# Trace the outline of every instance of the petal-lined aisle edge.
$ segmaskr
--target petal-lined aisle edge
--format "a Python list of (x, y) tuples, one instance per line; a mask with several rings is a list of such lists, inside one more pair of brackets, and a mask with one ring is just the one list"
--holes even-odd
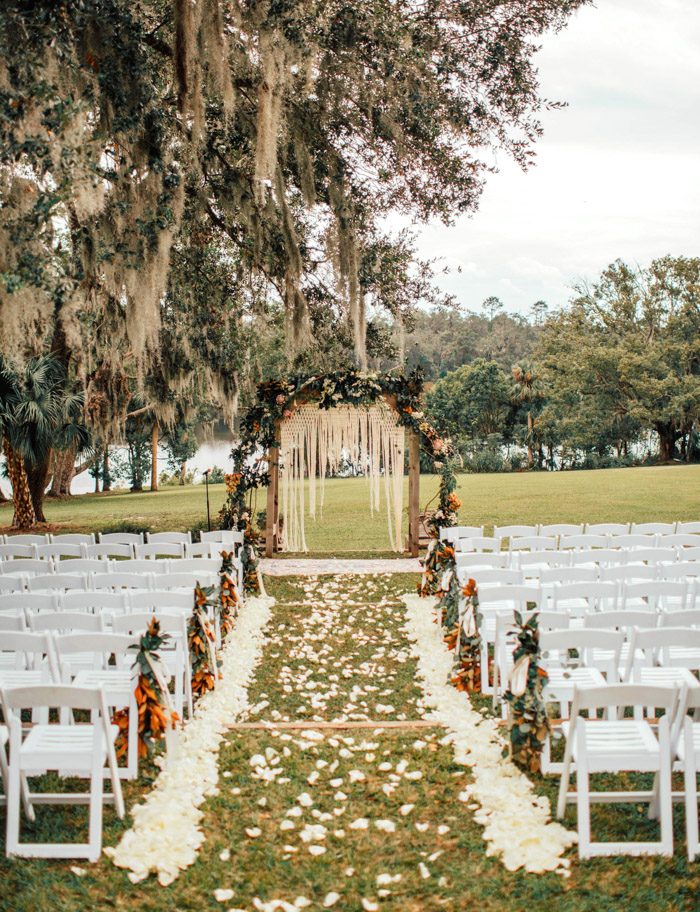
[(203, 815), (201, 807), (206, 797), (216, 794), (218, 778), (218, 750), (228, 726), (249, 708), (248, 686), (262, 653), (264, 629), (270, 618), (274, 598), (248, 598), (244, 604), (222, 651), (221, 677), (215, 690), (206, 694), (198, 701), (193, 718), (187, 722), (179, 735), (176, 749), (163, 767), (152, 789), (142, 802), (131, 809), (134, 824), (123, 836), (116, 847), (104, 849), (115, 865), (130, 870), (129, 878), (135, 883), (145, 879), (152, 872), (157, 874), (160, 884), (165, 886), (173, 882), (182, 870), (193, 864), (205, 837), (200, 825)]
[(570, 861), (562, 855), (577, 839), (576, 834), (552, 820), (549, 799), (534, 793), (533, 784), (503, 753), (506, 743), (498, 729), (496, 720), (488, 718), (473, 708), (467, 694), (456, 690), (449, 682), (452, 656), (436, 633), (433, 610), (436, 600), (409, 593), (401, 597), (406, 606), (406, 629), (417, 659), (426, 704), (434, 709), (426, 716), (445, 725), (454, 748), (456, 762), (470, 766), (473, 780), (460, 795), (461, 800), (472, 802), (476, 821), (483, 826), (488, 855), (498, 856), (509, 871), (521, 869), (533, 873), (556, 871), (567, 875)]

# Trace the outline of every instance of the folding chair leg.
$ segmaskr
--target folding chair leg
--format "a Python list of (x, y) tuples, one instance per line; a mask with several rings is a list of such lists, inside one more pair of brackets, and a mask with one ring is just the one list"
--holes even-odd
[[(577, 758), (576, 777), (577, 805), (578, 849), (580, 858), (588, 858), (591, 840), (590, 819), (590, 786), (587, 760), (584, 749), (579, 749), (579, 757)], [(580, 747), (583, 747), (583, 728), (579, 730), (580, 736)]]
[(114, 801), (115, 810), (119, 819), (123, 819), (125, 812), (125, 808), (118, 766), (113, 742), (108, 739), (106, 748), (109, 773)]
[(700, 851), (700, 841), (698, 819), (698, 809), (697, 772), (695, 761), (692, 727), (692, 722), (687, 720), (684, 731), (685, 747), (685, 761), (684, 776), (687, 849), (689, 861), (694, 861)]
[(90, 861), (96, 862), (101, 854), (102, 838), (103, 792), (103, 766), (102, 759), (96, 751), (93, 763), (90, 785), (89, 816), (88, 857)]
[[(32, 822), (36, 819), (33, 807), (31, 803), (29, 790), (27, 780), (25, 775), (22, 772), (20, 776), (21, 798), (22, 805), (26, 818)], [(3, 748), (0, 748), (0, 776), (4, 784), (6, 797), (9, 792), (9, 771), (6, 754)]]
[(16, 854), (19, 848), (20, 824), (20, 809), (21, 775), (18, 758), (12, 762), (12, 755), (9, 767), (6, 817), (6, 852), (8, 856)]
[(659, 723), (660, 767), (658, 775), (659, 785), (658, 791), (659, 799), (662, 854), (669, 857), (673, 855), (672, 787), (671, 782), (671, 749), (668, 716), (663, 716)]

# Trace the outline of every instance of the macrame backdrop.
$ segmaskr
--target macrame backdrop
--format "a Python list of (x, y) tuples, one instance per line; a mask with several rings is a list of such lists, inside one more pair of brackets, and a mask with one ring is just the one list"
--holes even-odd
[(327, 410), (312, 404), (299, 406), (289, 418), (282, 421), (280, 455), (280, 508), (284, 518), (284, 544), (287, 551), (308, 551), (305, 536), (305, 519), (307, 514), (314, 519), (323, 509), (325, 476), (336, 473), (345, 458), (362, 468), (368, 478), (370, 509), (372, 513), (380, 509), (382, 480), (384, 485), (390, 546), (395, 552), (403, 551), (401, 530), (403, 505), (404, 429), (398, 422), (396, 413), (382, 402), (367, 408), (343, 404)]

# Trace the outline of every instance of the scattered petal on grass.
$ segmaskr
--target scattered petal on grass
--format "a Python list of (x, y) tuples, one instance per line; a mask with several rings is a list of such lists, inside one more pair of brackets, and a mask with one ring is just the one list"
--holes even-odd
[(431, 873), (427, 867), (423, 862), (419, 862), (418, 866), (420, 874), (422, 879), (427, 879), (431, 877)]
[(349, 828), (354, 830), (358, 830), (367, 829), (369, 825), (369, 820), (366, 818), (359, 818), (349, 824)]
[(393, 833), (396, 829), (396, 825), (394, 821), (384, 819), (380, 819), (375, 821), (375, 825), (377, 829), (383, 832), (389, 833)]
[(325, 895), (323, 902), (323, 908), (329, 908), (335, 905), (340, 898), (340, 894), (336, 892), (332, 891)]
[(327, 850), (325, 846), (313, 844), (308, 847), (309, 853), (313, 856), (319, 856), (325, 854)]
[(251, 827), (245, 829), (246, 835), (251, 838), (256, 838), (261, 835), (262, 831), (259, 827)]
[(229, 848), (223, 850), (219, 855), (219, 859), (224, 862), (229, 861), (231, 856), (231, 853)]
[(402, 816), (406, 816), (414, 809), (415, 805), (411, 804), (405, 804), (400, 807), (399, 812)]
[(70, 871), (78, 877), (83, 877), (86, 873), (85, 869), (78, 866), (71, 866)]
[(214, 891), (214, 898), (219, 902), (226, 902), (232, 899), (234, 895), (234, 890), (227, 888), (219, 888)]
[(364, 897), (363, 897), (361, 901), (362, 908), (367, 912), (375, 912), (379, 909), (379, 905), (377, 902)]

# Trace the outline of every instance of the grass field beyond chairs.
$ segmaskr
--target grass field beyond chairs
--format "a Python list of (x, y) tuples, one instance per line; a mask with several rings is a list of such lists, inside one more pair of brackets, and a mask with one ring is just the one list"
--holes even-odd
[[(487, 536), (494, 525), (570, 522), (626, 522), (700, 520), (700, 465), (569, 472), (459, 475), (457, 493), (461, 500), (460, 523), (485, 526)], [(83, 495), (60, 501), (47, 500), (46, 516), (56, 531), (101, 531), (138, 529), (160, 531), (206, 528), (206, 502), (204, 485), (165, 488), (158, 492)], [(370, 516), (367, 479), (330, 479), (326, 482), (324, 514), (315, 521), (307, 520), (307, 541), (312, 552), (387, 550), (388, 544), (385, 509)], [(437, 494), (438, 476), (421, 476), (421, 508)], [(209, 486), (213, 528), (226, 492), (224, 485)], [(0, 525), (5, 532), (11, 520), (11, 504), (0, 505)], [(254, 511), (265, 510), (265, 491), (259, 491)]]

